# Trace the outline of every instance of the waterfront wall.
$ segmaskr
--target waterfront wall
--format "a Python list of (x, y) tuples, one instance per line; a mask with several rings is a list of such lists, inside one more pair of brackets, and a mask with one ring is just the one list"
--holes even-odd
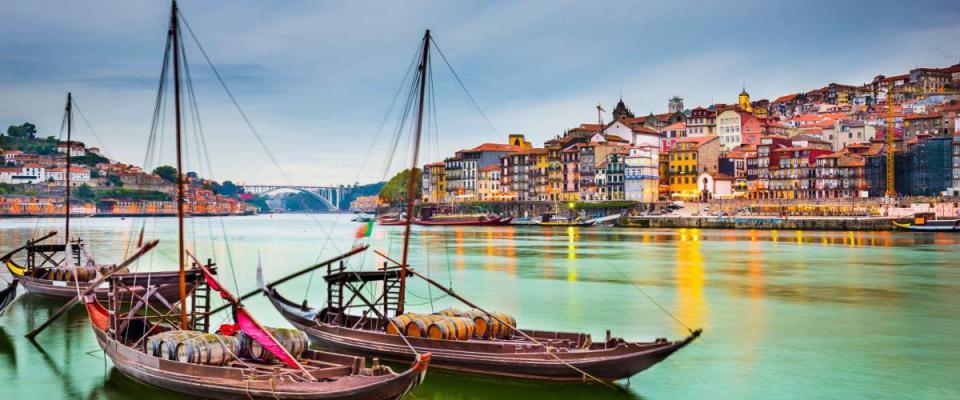
[(727, 217), (697, 216), (652, 216), (648, 217), (622, 217), (617, 222), (617, 226), (623, 227), (646, 228), (684, 228), (707, 229), (763, 229), (804, 230), (881, 231), (894, 229), (892, 223), (896, 218), (882, 217), (852, 218), (780, 217), (747, 216)]

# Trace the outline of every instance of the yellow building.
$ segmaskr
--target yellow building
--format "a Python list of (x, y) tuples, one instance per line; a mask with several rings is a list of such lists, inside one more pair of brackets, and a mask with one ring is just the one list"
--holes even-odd
[(500, 180), (501, 170), (499, 164), (493, 164), (488, 166), (484, 167), (479, 170), (477, 186), (477, 193), (479, 201), (503, 201), (505, 196), (503, 194), (500, 188)]
[(429, 177), (429, 186), (424, 188), (426, 193), (425, 197), (428, 202), (435, 203), (439, 203), (446, 200), (446, 190), (445, 167), (445, 162), (436, 162), (425, 166), (428, 171)]
[(550, 165), (549, 158), (549, 152), (544, 149), (536, 149), (535, 156), (534, 173), (535, 191), (538, 199), (542, 201), (549, 199), (552, 192), (549, 177), (549, 169)]
[(739, 108), (747, 112), (752, 112), (752, 106), (749, 94), (745, 90), (745, 86), (738, 98), (738, 104)]
[(719, 154), (719, 141), (714, 135), (705, 137), (691, 137), (679, 139), (669, 153), (669, 191), (672, 198), (698, 199), (699, 192), (696, 179), (701, 172), (716, 172)]

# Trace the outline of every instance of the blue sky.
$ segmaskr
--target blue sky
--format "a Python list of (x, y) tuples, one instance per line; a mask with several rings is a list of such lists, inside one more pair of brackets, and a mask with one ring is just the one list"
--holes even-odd
[[(180, 8), (293, 184), (333, 184), (382, 179), (390, 129), (377, 138), (377, 132), (424, 30), (428, 28), (496, 129), (487, 128), (438, 63), (436, 73), (439, 137), (425, 144), (421, 161), (436, 161), (458, 149), (504, 139), (508, 133), (524, 133), (536, 144), (580, 123), (595, 121), (598, 102), (610, 110), (620, 94), (635, 114), (665, 111), (668, 97), (679, 94), (688, 107), (715, 102), (733, 102), (743, 83), (754, 98), (771, 98), (836, 82), (860, 85), (878, 74), (902, 73), (916, 66), (945, 66), (960, 62), (960, 2), (954, 1), (736, 1), (593, 2), (537, 1), (509, 2), (365, 2), (181, 1)], [(143, 163), (170, 4), (163, 1), (2, 1), (6, 23), (0, 25), (0, 127), (32, 120), (45, 136), (59, 134), (64, 93), (71, 90), (113, 159)], [(263, 153), (192, 47), (188, 48), (213, 168), (192, 168), (217, 178), (253, 183), (283, 183), (285, 178)], [(81, 125), (78, 139), (97, 144), (97, 140)], [(164, 160), (171, 162), (172, 140), (164, 141)], [(195, 156), (187, 164), (200, 166)], [(398, 153), (395, 164), (406, 158)]]

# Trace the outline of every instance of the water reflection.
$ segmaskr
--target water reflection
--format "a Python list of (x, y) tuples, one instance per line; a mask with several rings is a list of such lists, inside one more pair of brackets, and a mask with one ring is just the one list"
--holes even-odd
[[(678, 303), (676, 313), (677, 317), (689, 326), (704, 327), (704, 316), (706, 312), (706, 303), (703, 292), (704, 284), (704, 258), (701, 250), (700, 229), (681, 229), (678, 233), (680, 240), (676, 248), (675, 280), (677, 284), (677, 295)], [(686, 330), (678, 326), (678, 333), (685, 334)]]

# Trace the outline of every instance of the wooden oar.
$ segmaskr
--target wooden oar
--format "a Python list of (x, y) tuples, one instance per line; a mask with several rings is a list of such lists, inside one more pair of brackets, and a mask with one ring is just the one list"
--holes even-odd
[(27, 241), (26, 244), (13, 250), (2, 256), (0, 256), (0, 260), (4, 260), (9, 258), (18, 252), (26, 248), (56, 235), (58, 233), (55, 231), (50, 231), (45, 235), (39, 238), (32, 240)]
[(158, 240), (154, 240), (147, 243), (128, 258), (121, 263), (111, 267), (110, 270), (103, 274), (89, 285), (86, 289), (79, 293), (78, 297), (73, 298), (55, 312), (43, 323), (26, 334), (25, 337), (32, 339), (38, 334), (44, 330), (55, 320), (78, 303), (80, 299), (96, 289), (100, 284), (108, 279), (116, 272), (128, 266), (146, 253), (154, 248), (158, 244)]
[[(366, 250), (369, 246), (368, 244), (366, 245), (358, 246), (345, 253), (309, 267), (283, 277), (267, 284), (267, 288), (271, 288), (324, 266), (341, 260)], [(262, 288), (258, 288), (239, 297), (238, 300), (240, 302), (262, 292)], [(229, 308), (230, 304), (225, 304), (210, 311), (207, 315), (212, 315)]]

